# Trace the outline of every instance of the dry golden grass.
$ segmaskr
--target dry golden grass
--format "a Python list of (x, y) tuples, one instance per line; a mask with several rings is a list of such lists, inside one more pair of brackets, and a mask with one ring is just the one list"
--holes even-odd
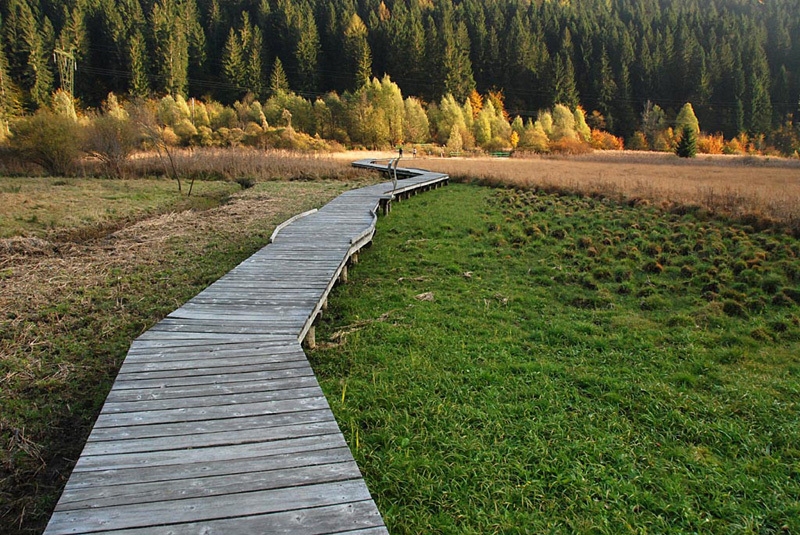
[(455, 180), (477, 181), (489, 185), (503, 185), (528, 189), (539, 188), (546, 190), (612, 197), (622, 200), (652, 203), (670, 209), (677, 207), (696, 206), (722, 216), (752, 219), (762, 224), (778, 223), (800, 232), (800, 161), (777, 158), (706, 155), (690, 160), (682, 159), (670, 154), (619, 152), (598, 152), (588, 155), (562, 158), (540, 157), (502, 159), (492, 158), (452, 159), (417, 159), (413, 165), (451, 174)]
[[(326, 179), (345, 180), (363, 177), (364, 173), (347, 165), (343, 165), (341, 159), (326, 153), (305, 153), (282, 150), (273, 150), (267, 151), (245, 147), (236, 148), (200, 148), (175, 150), (173, 155), (177, 172), (182, 176), (188, 178), (230, 180), (241, 178), (249, 178), (260, 181), (271, 180), (315, 180)], [(169, 174), (165, 167), (165, 160), (153, 152), (135, 155), (126, 165), (125, 170), (126, 175), (143, 177)]]

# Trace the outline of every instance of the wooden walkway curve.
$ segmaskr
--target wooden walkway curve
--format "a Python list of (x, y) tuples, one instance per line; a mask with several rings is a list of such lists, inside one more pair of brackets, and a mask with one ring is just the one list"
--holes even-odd
[[(303, 339), (313, 342), (313, 326), (336, 280), (346, 279), (347, 267), (359, 250), (373, 239), (379, 207), (388, 212), (391, 200), (448, 183), (448, 176), (414, 169), (398, 169), (398, 176), (405, 176), (393, 193), (391, 182), (346, 192), (317, 211), (302, 214), (277, 228), (270, 243), (134, 341), (44, 534), (111, 533), (118, 535), (187, 534), (383, 534), (388, 533), (301, 347)], [(386, 165), (363, 159), (354, 166), (384, 170)]]

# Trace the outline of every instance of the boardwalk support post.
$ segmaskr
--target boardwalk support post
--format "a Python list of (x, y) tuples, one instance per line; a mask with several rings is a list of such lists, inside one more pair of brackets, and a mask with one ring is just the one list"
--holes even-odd
[(312, 350), (316, 348), (315, 333), (315, 327), (313, 324), (308, 330), (305, 337), (304, 344), (306, 348)]

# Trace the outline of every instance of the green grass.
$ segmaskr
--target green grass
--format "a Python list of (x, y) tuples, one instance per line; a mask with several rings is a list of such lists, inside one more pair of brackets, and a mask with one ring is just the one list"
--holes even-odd
[(40, 177), (0, 177), (0, 204), (4, 205), (0, 218), (0, 238), (19, 236), (45, 237), (49, 233), (55, 231), (64, 232), (79, 228), (85, 233), (90, 227), (105, 227), (167, 211), (206, 207), (216, 204), (222, 199), (242, 188), (237, 183), (218, 181), (197, 181), (191, 197), (179, 194), (175, 181), (162, 179), (119, 180)]
[[(799, 533), (800, 527), (800, 241), (784, 235), (761, 233), (731, 222), (701, 219), (698, 214), (666, 214), (649, 207), (630, 207), (603, 200), (454, 185), (397, 205), (389, 218), (381, 220), (375, 245), (363, 255), (348, 284), (336, 290), (317, 337), (346, 340), (311, 353), (312, 363), (391, 533)], [(414, 298), (431, 291), (433, 302)]]

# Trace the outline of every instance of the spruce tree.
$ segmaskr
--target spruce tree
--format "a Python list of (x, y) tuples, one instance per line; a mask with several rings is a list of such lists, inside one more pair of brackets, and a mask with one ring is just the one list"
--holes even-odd
[(153, 40), (155, 45), (154, 54), (154, 64), (156, 68), (156, 89), (171, 95), (183, 94), (187, 89), (188, 81), (189, 45), (184, 23), (176, 0), (161, 0), (153, 6), (151, 18)]
[(53, 77), (49, 59), (52, 51), (46, 49), (45, 34), (41, 32), (33, 12), (26, 0), (10, 0), (6, 8), (7, 17), (4, 21), (4, 35), (7, 46), (7, 57), (9, 73), (17, 82), (22, 91), (26, 107), (34, 109), (49, 104), (52, 89)]
[(139, 30), (136, 30), (130, 38), (129, 43), (128, 56), (131, 76), (130, 81), (129, 91), (132, 96), (144, 98), (150, 94), (150, 85), (147, 71), (146, 44), (144, 38)]
[(290, 90), (289, 84), (280, 58), (276, 57), (273, 67), (270, 79), (270, 84), (269, 89), (272, 96), (282, 93), (288, 93)]
[(678, 156), (682, 158), (692, 158), (696, 156), (697, 152), (697, 135), (695, 130), (690, 126), (688, 125), (683, 128), (681, 137), (676, 147), (675, 151)]
[(563, 104), (571, 108), (577, 107), (579, 100), (577, 89), (576, 90), (574, 67), (571, 59), (567, 54), (563, 52), (555, 56), (553, 71), (553, 104)]
[(307, 91), (314, 91), (318, 82), (318, 65), (320, 50), (320, 40), (318, 30), (313, 15), (310, 8), (306, 8), (300, 15), (298, 22), (298, 38), (295, 48), (295, 56), (297, 67), (297, 76), (300, 89)]
[(367, 41), (367, 29), (362, 20), (357, 14), (353, 13), (349, 23), (345, 31), (345, 52), (347, 55), (347, 61), (350, 67), (348, 73), (352, 78), (351, 89), (356, 89), (364, 86), (369, 82), (372, 75), (372, 61), (371, 50)]
[(450, 93), (459, 100), (466, 99), (475, 87), (471, 61), (469, 55), (469, 39), (466, 27), (462, 21), (456, 27), (455, 32), (446, 31), (442, 32), (444, 56), (443, 66), (444, 70), (444, 89), (446, 93)]

